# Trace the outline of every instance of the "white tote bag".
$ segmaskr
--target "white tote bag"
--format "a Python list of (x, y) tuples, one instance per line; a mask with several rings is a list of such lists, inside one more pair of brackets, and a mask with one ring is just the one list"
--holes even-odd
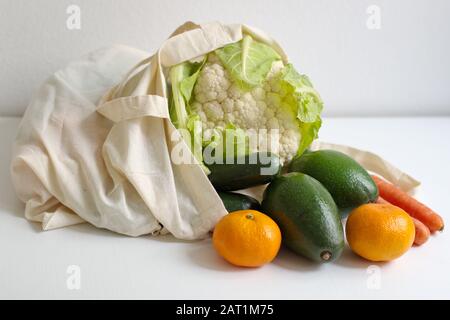
[[(132, 236), (169, 232), (179, 239), (197, 239), (205, 237), (226, 211), (219, 197), (198, 164), (174, 164), (170, 158), (175, 146), (190, 154), (189, 149), (169, 119), (165, 73), (169, 67), (205, 54), (227, 44), (239, 41), (245, 33), (276, 48), (286, 62), (287, 57), (275, 41), (260, 31), (244, 25), (225, 25), (218, 23), (199, 25), (188, 22), (178, 28), (153, 56), (138, 50), (122, 46), (117, 46), (96, 51), (71, 64), (45, 81), (34, 96), (22, 120), (14, 146), (11, 168), (13, 183), (19, 197), (25, 204), (25, 217), (30, 220), (41, 222), (44, 231), (87, 221), (97, 227)], [(368, 169), (381, 175), (410, 193), (420, 183), (374, 154), (349, 147), (315, 142), (313, 148), (332, 148), (347, 153)], [(246, 190), (245, 192), (258, 196), (255, 191)]]

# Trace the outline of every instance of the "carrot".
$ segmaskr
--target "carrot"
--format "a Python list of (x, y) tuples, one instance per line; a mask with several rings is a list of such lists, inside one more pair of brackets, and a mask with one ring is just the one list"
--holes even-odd
[(376, 200), (376, 203), (381, 204), (392, 204), (390, 203), (381, 197), (377, 197), (379, 198)]
[[(430, 235), (430, 231), (426, 225), (425, 225), (420, 221), (412, 217), (411, 217), (414, 223), (415, 227), (415, 235), (414, 244), (418, 246), (419, 246), (425, 243), (428, 239)], [(382, 204), (390, 204), (390, 203), (381, 197), (379, 197), (376, 202)]]
[(392, 184), (381, 179), (376, 176), (371, 176), (378, 187), (380, 196), (392, 204), (398, 206), (404, 210), (414, 218), (420, 221), (429, 228), (430, 232), (442, 231), (444, 227), (444, 220), (436, 213), (434, 211), (423, 204)]
[(430, 231), (428, 227), (420, 221), (414, 218), (412, 218), (415, 226), (415, 235), (414, 244), (418, 246), (419, 246), (425, 243), (428, 239), (430, 235)]

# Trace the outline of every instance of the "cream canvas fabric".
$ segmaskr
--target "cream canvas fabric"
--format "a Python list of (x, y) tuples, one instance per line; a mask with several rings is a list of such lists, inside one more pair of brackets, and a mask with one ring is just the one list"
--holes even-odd
[[(87, 221), (97, 227), (132, 236), (169, 232), (179, 239), (197, 239), (205, 237), (226, 211), (220, 199), (201, 168), (196, 162), (189, 164), (173, 164), (170, 156), (175, 149), (190, 154), (189, 149), (169, 119), (165, 72), (168, 67), (197, 57), (223, 46), (240, 40), (245, 33), (276, 48), (286, 62), (288, 58), (276, 42), (259, 30), (243, 25), (225, 25), (218, 23), (199, 25), (189, 22), (177, 29), (154, 55), (128, 47), (116, 46), (99, 50), (74, 62), (45, 81), (35, 94), (22, 120), (14, 146), (11, 168), (13, 182), (19, 197), (25, 204), (25, 217), (30, 220), (41, 222), (44, 231)], [(316, 142), (315, 148), (334, 148), (353, 156), (365, 167), (383, 176), (408, 191), (412, 191), (420, 183), (374, 154), (349, 147)], [(246, 190), (250, 194), (258, 191)]]

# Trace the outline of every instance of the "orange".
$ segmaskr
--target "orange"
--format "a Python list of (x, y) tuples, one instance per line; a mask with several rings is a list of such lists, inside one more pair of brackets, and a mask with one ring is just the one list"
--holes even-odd
[(268, 216), (260, 212), (253, 210), (241, 210), (230, 213), (222, 218), (215, 227), (213, 235), (213, 245), (217, 252), (227, 261), (237, 266), (250, 267), (258, 267), (270, 262), (275, 258), (279, 250), (281, 243), (281, 233), (277, 224)]
[(346, 235), (349, 245), (354, 252), (364, 258), (371, 261), (390, 261), (399, 257), (405, 253), (412, 245), (415, 237), (415, 229), (413, 219), (403, 210), (395, 206), (388, 204), (365, 204), (353, 210), (349, 216), (346, 225)]

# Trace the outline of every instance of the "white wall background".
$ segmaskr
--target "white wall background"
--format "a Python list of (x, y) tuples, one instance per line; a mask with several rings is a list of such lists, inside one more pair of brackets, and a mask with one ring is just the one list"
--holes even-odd
[[(0, 0), (0, 116), (22, 114), (34, 89), (49, 75), (80, 55), (96, 48), (116, 43), (131, 45), (152, 52), (180, 24), (187, 20), (202, 22), (216, 20), (227, 22), (242, 22), (264, 29), (282, 44), (292, 61), (301, 72), (308, 74), (326, 102), (326, 115), (333, 116), (364, 115), (450, 115), (450, 1), (446, 0), (228, 0), (41, 0)], [(81, 30), (68, 30), (66, 26), (66, 9), (71, 3), (81, 7)], [(369, 5), (378, 5), (381, 9), (381, 30), (369, 30), (366, 25), (368, 15), (365, 11)]]

